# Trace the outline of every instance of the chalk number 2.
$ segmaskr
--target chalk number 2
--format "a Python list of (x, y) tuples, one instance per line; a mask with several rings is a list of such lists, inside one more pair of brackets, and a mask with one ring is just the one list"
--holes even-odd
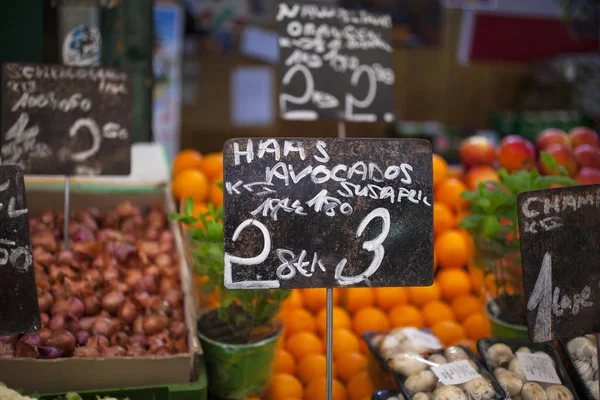
[[(265, 225), (254, 219), (247, 219), (240, 224), (236, 229), (232, 237), (233, 242), (237, 241), (242, 231), (251, 226), (258, 228), (261, 232), (263, 236), (263, 249), (257, 256), (248, 258), (233, 256), (225, 252), (224, 261), (224, 279), (225, 287), (232, 289), (244, 289), (248, 288), (263, 289), (270, 289), (279, 288), (280, 284), (279, 280), (265, 280), (233, 282), (232, 269), (234, 265), (243, 265), (252, 266), (261, 264), (267, 259), (272, 247), (271, 236)], [(344, 276), (342, 273), (347, 262), (346, 258), (342, 259), (335, 268), (335, 278), (340, 285), (345, 286), (355, 284), (364, 281), (374, 274), (379, 268), (383, 260), (385, 253), (383, 245), (389, 233), (391, 222), (389, 211), (384, 208), (377, 208), (370, 213), (362, 220), (357, 229), (356, 234), (356, 238), (361, 237), (364, 231), (371, 222), (377, 218), (381, 218), (383, 223), (381, 232), (376, 238), (364, 242), (362, 248), (373, 253), (373, 258), (369, 266), (363, 273), (356, 276)]]

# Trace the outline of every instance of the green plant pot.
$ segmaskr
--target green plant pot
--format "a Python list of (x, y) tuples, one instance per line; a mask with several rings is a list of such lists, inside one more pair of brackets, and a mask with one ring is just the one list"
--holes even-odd
[(284, 329), (280, 329), (275, 335), (258, 342), (240, 345), (225, 344), (208, 338), (199, 331), (199, 335), (207, 371), (209, 392), (222, 399), (242, 399), (249, 397), (260, 396), (266, 392), (272, 373), (272, 368), (277, 340), (281, 335)]
[(493, 337), (503, 339), (522, 339), (529, 340), (528, 331), (527, 326), (511, 324), (503, 321), (497, 317), (493, 315), (490, 311), (490, 301), (488, 301), (485, 307), (485, 311), (486, 315), (490, 321), (491, 325), (491, 332)]

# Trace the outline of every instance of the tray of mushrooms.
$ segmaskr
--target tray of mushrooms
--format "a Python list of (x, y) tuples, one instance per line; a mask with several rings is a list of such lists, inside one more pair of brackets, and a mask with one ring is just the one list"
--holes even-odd
[(563, 351), (566, 355), (567, 367), (569, 371), (577, 371), (571, 375), (575, 384), (578, 386), (580, 397), (590, 400), (600, 400), (598, 364), (596, 341), (595, 335), (587, 335), (564, 341), (559, 341)]
[[(572, 383), (556, 349), (550, 343), (533, 343), (527, 340), (486, 338), (479, 340), (477, 344), (478, 350), (488, 370), (492, 371), (498, 382), (506, 391), (513, 400), (573, 400), (578, 399)], [(527, 355), (542, 356), (549, 359), (552, 367), (561, 383), (545, 381), (541, 379), (535, 380), (529, 380), (523, 365), (523, 357), (516, 355), (519, 353), (526, 353)], [(546, 370), (542, 374), (548, 377), (553, 375)]]
[[(399, 328), (386, 333), (368, 333), (364, 336), (371, 351), (385, 369), (391, 373), (405, 400), (503, 400), (507, 397), (505, 392), (495, 379), (476, 358), (468, 348), (459, 345), (446, 348), (433, 349), (422, 342), (416, 342), (403, 333), (403, 329)], [(434, 371), (438, 366), (462, 361), (468, 363), (475, 373), (475, 377), (460, 384), (443, 384)]]

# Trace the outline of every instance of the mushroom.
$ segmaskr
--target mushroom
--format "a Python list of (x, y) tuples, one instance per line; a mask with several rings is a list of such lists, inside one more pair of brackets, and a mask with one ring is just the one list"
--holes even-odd
[(389, 365), (394, 372), (404, 376), (408, 376), (415, 375), (425, 370), (428, 366), (425, 360), (421, 359), (417, 354), (411, 353), (400, 353), (393, 356), (389, 361)]
[(408, 339), (407, 338), (405, 334), (403, 333), (405, 328), (395, 328), (388, 332), (389, 337), (390, 336), (394, 336), (400, 343)]
[(398, 348), (400, 352), (406, 352), (420, 354), (426, 353), (430, 349), (420, 344), (410, 340), (406, 340), (402, 342), (401, 342)]
[(600, 387), (598, 379), (593, 381), (591, 380), (589, 381), (585, 381), (585, 384), (588, 389), (592, 395), (596, 400), (600, 400)]
[(531, 349), (528, 347), (524, 346), (517, 349), (516, 353), (532, 353)]
[(404, 385), (408, 391), (412, 394), (420, 392), (426, 392), (433, 391), (436, 387), (438, 380), (434, 373), (429, 370), (425, 370), (415, 375), (409, 376), (406, 380)]
[(508, 368), (508, 370), (516, 374), (519, 378), (525, 382), (527, 379), (521, 362), (519, 358), (518, 357), (514, 357), (510, 362)]
[(492, 368), (503, 367), (507, 367), (515, 355), (510, 347), (503, 343), (496, 343), (489, 347), (486, 353), (486, 357), (488, 360)]
[(581, 377), (585, 381), (589, 381), (598, 380), (598, 370), (593, 368), (592, 364), (587, 360), (582, 358), (578, 358), (573, 360), (573, 365), (574, 363), (575, 368)]
[(385, 337), (387, 335), (379, 334), (375, 334), (370, 340), (372, 345), (378, 348), (380, 344)]
[[(573, 360), (577, 370), (584, 380), (598, 380), (598, 362), (596, 346), (586, 337), (578, 337), (568, 342), (567, 349)], [(589, 367), (583, 365), (588, 363)]]
[(548, 396), (546, 392), (538, 383), (532, 382), (528, 382), (523, 385), (521, 392), (522, 400), (548, 400)]
[(462, 385), (463, 389), (467, 394), (469, 399), (476, 400), (491, 400), (495, 395), (495, 391), (490, 381), (484, 378), (480, 377), (471, 380)]
[(378, 346), (379, 350), (379, 353), (383, 359), (389, 359), (400, 352), (399, 348), (400, 342), (395, 336), (391, 335), (386, 335), (381, 341)]
[(428, 358), (428, 362), (429, 361), (438, 365), (446, 364), (449, 362), (448, 361), (442, 354), (436, 353), (435, 354), (431, 354)]
[(563, 385), (552, 385), (546, 388), (546, 392), (548, 396), (548, 400), (573, 400), (574, 396), (568, 388)]
[(412, 395), (412, 400), (430, 400), (430, 398), (428, 394), (423, 392), (419, 392)]
[(442, 386), (438, 388), (433, 392), (433, 396), (432, 400), (468, 400), (464, 392), (459, 388), (455, 386), (449, 385), (445, 385), (447, 386)]
[(503, 369), (498, 369), (494, 371), (495, 376), (499, 383), (511, 397), (520, 394), (524, 385), (522, 380), (514, 372)]
[(457, 346), (450, 346), (444, 350), (444, 355), (448, 362), (452, 362), (462, 360), (468, 360), (470, 359), (467, 353), (461, 347)]

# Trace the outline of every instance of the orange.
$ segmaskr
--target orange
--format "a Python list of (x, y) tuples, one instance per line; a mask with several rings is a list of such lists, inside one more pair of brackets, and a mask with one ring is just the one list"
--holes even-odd
[(439, 260), (438, 259), (437, 254), (434, 246), (433, 257), (433, 264), (434, 272), (437, 271), (438, 267)]
[(487, 317), (481, 312), (470, 315), (463, 322), (463, 326), (466, 332), (468, 337), (473, 340), (478, 340), (482, 338), (491, 336), (491, 330), (490, 323)]
[(382, 310), (372, 307), (361, 308), (354, 316), (353, 321), (353, 326), (354, 330), (357, 334), (362, 336), (366, 331), (384, 331), (390, 329), (390, 323), (388, 317)]
[(458, 321), (462, 321), (469, 316), (482, 310), (482, 304), (475, 296), (471, 295), (464, 295), (453, 298), (451, 305), (452, 309)]
[(345, 292), (345, 304), (346, 308), (349, 312), (354, 313), (362, 308), (369, 307), (373, 305), (375, 300), (375, 294), (374, 289), (370, 288), (348, 288)]
[(178, 153), (173, 162), (173, 174), (174, 176), (180, 173), (181, 171), (189, 169), (201, 169), (203, 157), (198, 151), (191, 149), (185, 149)]
[(289, 310), (303, 307), (303, 300), (301, 295), (299, 289), (293, 289), (288, 297), (282, 302), (282, 306), (281, 309), (286, 311)]
[(417, 306), (422, 306), (428, 302), (441, 299), (441, 293), (439, 285), (435, 281), (431, 286), (415, 287), (407, 287), (410, 303), (411, 303)]
[(285, 318), (285, 323), (286, 333), (289, 335), (299, 332), (308, 332), (315, 333), (317, 329), (315, 319), (311, 313), (304, 309), (295, 309), (287, 311)]
[(432, 157), (433, 175), (433, 183), (434, 187), (439, 183), (443, 181), (447, 178), (448, 172), (448, 166), (445, 160), (440, 156), (434, 153)]
[(202, 161), (201, 169), (207, 177), (208, 179), (212, 181), (223, 174), (223, 153), (211, 153), (206, 155), (205, 155)]
[[(350, 316), (346, 310), (338, 306), (334, 306), (332, 311), (333, 313), (333, 328), (351, 328), (351, 320)], [(326, 308), (322, 308), (316, 315), (317, 331), (324, 337), (326, 333)]]
[(463, 327), (458, 323), (454, 321), (440, 321), (433, 325), (431, 328), (432, 333), (439, 338), (444, 345), (449, 346), (453, 343), (466, 338), (466, 333)]
[(314, 333), (308, 332), (298, 332), (289, 336), (285, 344), (285, 348), (294, 358), (298, 360), (310, 354), (318, 354), (322, 353), (322, 345), (320, 340)]
[(280, 348), (275, 350), (275, 355), (273, 363), (273, 369), (274, 373), (283, 373), (294, 374), (296, 367), (295, 362), (293, 358), (290, 353), (288, 353), (285, 349)]
[(436, 280), (441, 289), (442, 295), (445, 299), (451, 300), (459, 296), (469, 294), (472, 288), (471, 281), (467, 272), (461, 269), (442, 269), (437, 275)]
[(426, 326), (431, 326), (438, 322), (450, 320), (451, 321), (455, 319), (455, 317), (451, 307), (447, 303), (440, 301), (431, 301), (425, 305), (422, 309), (422, 314), (425, 320)]
[[(192, 215), (196, 218), (200, 218), (202, 215), (206, 221), (212, 221), (212, 215), (209, 214), (209, 210), (208, 206), (204, 203), (200, 202), (195, 202), (192, 211)], [(200, 228), (204, 228), (204, 224), (201, 220), (196, 223), (196, 227)]]
[(396, 307), (390, 311), (389, 316), (390, 323), (393, 328), (402, 327), (411, 327), (422, 328), (424, 325), (424, 319), (419, 310), (415, 307), (411, 305), (405, 305)]
[(353, 376), (350, 380), (347, 385), (347, 389), (350, 396), (350, 400), (360, 400), (364, 397), (368, 395), (372, 395), (375, 391), (375, 387), (370, 378), (368, 371), (363, 371)]
[[(326, 356), (321, 354), (310, 354), (300, 360), (298, 366), (296, 375), (301, 381), (305, 385), (317, 378), (326, 377)], [(333, 375), (335, 376), (335, 365)]]
[(223, 205), (224, 195), (223, 196), (223, 191), (217, 184), (217, 182), (212, 182), (210, 185), (208, 193), (208, 200), (212, 203), (214, 207), (217, 207)]
[(407, 304), (408, 300), (408, 295), (406, 289), (402, 287), (380, 287), (374, 289), (375, 297), (375, 304), (380, 308), (386, 311), (390, 310), (395, 306)]
[(465, 181), (469, 189), (474, 191), (477, 190), (479, 183), (483, 182), (492, 181), (499, 182), (499, 176), (496, 169), (490, 166), (482, 165), (471, 167), (467, 173), (465, 177)]
[(468, 232), (467, 230), (463, 229), (458, 229), (458, 231), (463, 237), (467, 246), (468, 256), (469, 260), (470, 259), (472, 254), (474, 253), (475, 247), (474, 241), (472, 237)]
[[(325, 377), (321, 377), (313, 380), (307, 385), (305, 391), (304, 396), (304, 400), (325, 400), (327, 395), (327, 383)], [(337, 379), (333, 379), (332, 386), (332, 400), (348, 400), (348, 395), (346, 389)]]
[(208, 181), (205, 175), (201, 171), (189, 169), (182, 171), (175, 176), (172, 185), (172, 193), (176, 200), (186, 199), (192, 197), (196, 202), (201, 202), (206, 200), (208, 193)]
[(434, 244), (439, 262), (441, 268), (461, 268), (467, 264), (469, 257), (469, 253), (468, 246), (463, 235), (458, 230), (449, 230), (437, 237)]
[(367, 357), (359, 352), (348, 352), (343, 354), (336, 359), (337, 374), (342, 382), (347, 383), (355, 375), (360, 372), (367, 371), (368, 369), (368, 361)]
[(335, 328), (333, 331), (333, 347), (332, 351), (333, 353), (334, 359), (336, 359), (344, 354), (351, 352), (359, 352), (359, 339), (353, 332), (348, 329), (344, 328)]
[(290, 374), (284, 373), (276, 373), (271, 378), (267, 394), (267, 399), (272, 400), (277, 400), (289, 397), (293, 397), (302, 398), (304, 393), (301, 382), (297, 378)]
[[(309, 289), (301, 289), (304, 306), (311, 311), (316, 312), (325, 307), (326, 307), (326, 293), (327, 289), (323, 288), (313, 288)], [(333, 289), (333, 301), (334, 305), (339, 304), (339, 300), (340, 294), (339, 289)]]
[(439, 184), (434, 191), (434, 199), (447, 205), (453, 210), (459, 210), (465, 207), (468, 203), (465, 199), (461, 197), (461, 193), (467, 189), (466, 185), (460, 180), (456, 178), (449, 178)]
[(456, 225), (456, 220), (454, 215), (452, 211), (448, 206), (443, 203), (439, 202), (434, 202), (433, 208), (434, 222), (434, 234), (436, 237), (441, 234), (449, 230), (454, 228)]
[(465, 174), (465, 170), (463, 166), (461, 165), (451, 165), (449, 166), (448, 167), (448, 178), (456, 178), (462, 180)]

